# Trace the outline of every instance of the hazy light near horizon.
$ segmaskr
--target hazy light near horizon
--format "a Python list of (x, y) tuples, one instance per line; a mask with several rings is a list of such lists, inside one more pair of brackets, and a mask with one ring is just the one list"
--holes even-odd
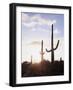
[[(22, 62), (26, 61), (31, 62), (31, 55), (32, 57), (32, 61), (35, 62), (40, 62), (41, 60), (41, 53), (40, 55), (41, 50), (41, 41), (37, 41), (40, 42), (40, 43), (33, 43), (33, 42), (29, 44), (23, 45), (22, 44), (23, 48), (22, 46), (23, 50), (22, 48)], [(64, 48), (64, 40), (62, 39), (60, 39), (60, 43), (58, 49), (54, 52), (55, 56), (55, 60), (60, 60), (60, 58), (61, 56), (64, 61), (64, 50), (63, 52)], [(45, 49), (47, 48), (49, 51), (51, 48), (51, 44), (50, 46), (51, 43), (47, 41), (47, 43), (44, 41), (43, 40), (44, 44), (43, 50), (44, 52), (44, 60), (45, 60), (51, 61), (51, 53), (47, 53)], [(56, 46), (57, 40), (55, 40), (54, 43), (54, 48)]]

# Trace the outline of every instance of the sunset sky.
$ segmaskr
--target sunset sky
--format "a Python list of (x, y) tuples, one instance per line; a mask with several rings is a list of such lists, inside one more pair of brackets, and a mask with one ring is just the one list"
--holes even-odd
[(45, 55), (44, 53), (44, 59), (49, 60), (50, 62), (51, 58), (51, 53), (48, 53), (45, 51), (46, 47), (49, 51), (51, 48), (51, 26), (53, 23), (54, 27), (54, 47), (55, 47), (58, 40), (60, 40), (60, 42), (59, 46), (55, 52), (55, 60), (60, 60), (60, 58), (61, 56), (64, 61), (64, 15), (62, 14), (58, 14), (44, 13), (40, 13), (22, 12), (21, 17), (22, 21), (21, 19), (22, 31), (22, 62), (25, 61), (29, 61), (29, 63), (31, 59), (31, 55), (32, 57), (33, 62), (39, 62), (41, 59), (41, 54), (40, 56), (41, 48), (41, 41), (43, 40), (44, 47), (43, 47)]

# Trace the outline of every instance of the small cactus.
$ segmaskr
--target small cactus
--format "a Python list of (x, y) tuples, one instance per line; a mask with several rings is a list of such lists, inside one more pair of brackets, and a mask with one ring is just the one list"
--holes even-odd
[(43, 47), (43, 39), (41, 42), (41, 53), (40, 51), (41, 57), (41, 62), (43, 59), (43, 54), (44, 56)]

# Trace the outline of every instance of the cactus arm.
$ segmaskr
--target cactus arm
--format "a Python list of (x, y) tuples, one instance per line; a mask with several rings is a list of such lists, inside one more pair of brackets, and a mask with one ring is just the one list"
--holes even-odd
[(57, 49), (59, 44), (59, 39), (56, 46), (57, 47), (53, 49), (56, 50)]
[[(55, 50), (57, 49), (59, 44), (59, 39), (55, 48), (52, 49)], [(47, 50), (46, 48), (46, 52), (51, 52), (53, 50)]]
[(47, 50), (46, 48), (46, 52), (51, 52), (53, 50)]

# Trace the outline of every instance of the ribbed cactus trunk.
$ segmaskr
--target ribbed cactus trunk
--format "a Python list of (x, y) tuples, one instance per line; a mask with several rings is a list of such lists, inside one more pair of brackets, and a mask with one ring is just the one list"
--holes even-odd
[(53, 64), (54, 61), (54, 53), (53, 46), (54, 48), (53, 37), (53, 25), (52, 23), (52, 28), (51, 39), (51, 51), (52, 49), (51, 54), (51, 58)]
[(44, 56), (43, 47), (43, 39), (41, 42), (41, 61), (43, 61), (43, 54)]
[(51, 61), (53, 64), (54, 60), (54, 52), (58, 47), (59, 43), (59, 39), (58, 41), (55, 48), (54, 49), (54, 44), (53, 31), (53, 25), (52, 23), (52, 27), (51, 38), (51, 49), (50, 50), (46, 49), (46, 52), (49, 52), (47, 53), (51, 52)]

